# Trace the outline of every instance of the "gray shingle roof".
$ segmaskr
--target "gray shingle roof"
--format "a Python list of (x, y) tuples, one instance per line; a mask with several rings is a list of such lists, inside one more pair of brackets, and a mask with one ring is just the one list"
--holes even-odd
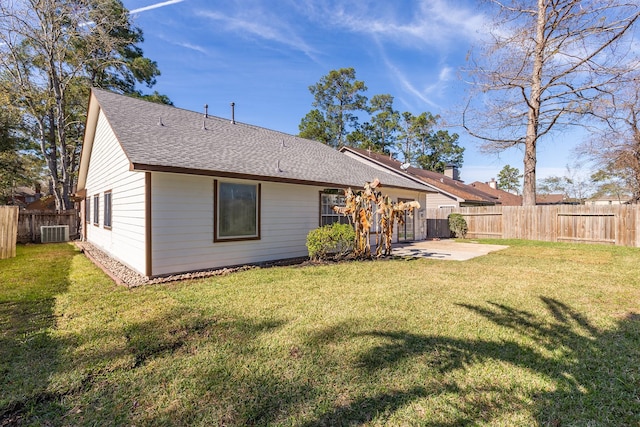
[(275, 181), (328, 185), (360, 187), (367, 181), (372, 181), (377, 178), (386, 186), (428, 191), (425, 186), (397, 175), (379, 170), (353, 159), (322, 143), (251, 125), (211, 116), (204, 118), (204, 114), (133, 98), (94, 88), (93, 93), (127, 156), (136, 170), (160, 170), (169, 169), (176, 172), (201, 173), (206, 175), (243, 176)]

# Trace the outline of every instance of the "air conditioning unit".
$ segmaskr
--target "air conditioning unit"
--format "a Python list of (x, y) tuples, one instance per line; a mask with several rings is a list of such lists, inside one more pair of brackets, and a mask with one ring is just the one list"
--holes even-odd
[(69, 225), (59, 225), (57, 226), (41, 226), (41, 243), (60, 242), (64, 242), (69, 241)]

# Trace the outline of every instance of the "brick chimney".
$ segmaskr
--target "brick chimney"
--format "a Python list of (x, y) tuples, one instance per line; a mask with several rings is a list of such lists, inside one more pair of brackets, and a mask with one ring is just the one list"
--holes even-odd
[(457, 167), (453, 164), (447, 164), (445, 167), (444, 175), (454, 180), (459, 181), (459, 172)]

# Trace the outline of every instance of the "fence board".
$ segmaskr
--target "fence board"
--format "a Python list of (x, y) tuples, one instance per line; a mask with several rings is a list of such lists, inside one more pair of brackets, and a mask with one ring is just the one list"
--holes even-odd
[(16, 206), (0, 206), (0, 259), (12, 258), (16, 256), (16, 245), (18, 224), (19, 208)]
[(550, 205), (546, 206), (504, 207), (499, 206), (483, 207), (471, 207), (444, 209), (427, 209), (428, 237), (450, 237), (446, 217), (452, 212), (463, 214), (468, 226), (468, 238), (512, 238), (555, 242), (560, 241), (611, 244), (622, 246), (640, 247), (640, 234), (638, 230), (640, 223), (640, 205), (605, 206)]
[(18, 242), (23, 243), (39, 243), (41, 240), (41, 226), (69, 225), (69, 236), (72, 241), (79, 237), (79, 220), (77, 210), (71, 210), (58, 213), (49, 211), (29, 210), (25, 210), (20, 212), (18, 228)]

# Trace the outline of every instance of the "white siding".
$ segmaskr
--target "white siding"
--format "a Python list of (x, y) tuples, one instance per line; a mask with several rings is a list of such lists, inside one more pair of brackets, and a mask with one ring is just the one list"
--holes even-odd
[[(153, 275), (165, 275), (174, 273), (290, 258), (307, 256), (306, 237), (309, 231), (319, 226), (321, 187), (265, 182), (261, 182), (261, 240), (214, 242), (214, 178), (170, 173), (152, 173), (152, 231)], [(424, 210), (426, 193), (383, 188), (383, 192), (396, 200), (400, 198), (418, 200)], [(426, 238), (426, 229), (423, 224), (424, 215), (416, 214), (416, 237), (422, 239)], [(254, 184), (256, 182), (219, 178), (218, 181)]]
[(436, 194), (428, 194), (427, 199), (426, 208), (428, 209), (439, 208), (443, 206), (452, 206), (459, 207), (459, 202), (455, 198), (448, 196), (442, 193), (438, 193)]
[[(100, 112), (88, 171), (86, 188), (90, 203), (91, 222), (86, 224), (88, 241), (141, 274), (145, 273), (144, 212), (144, 173), (129, 171), (129, 161), (120, 146), (104, 115)], [(112, 190), (112, 229), (104, 229), (104, 191)], [(97, 193), (100, 197), (99, 222), (98, 226), (93, 225), (93, 198)]]
[[(319, 225), (319, 187), (265, 182), (261, 182), (261, 240), (213, 242), (214, 178), (166, 173), (154, 173), (152, 177), (152, 219), (153, 275), (164, 275), (173, 273), (305, 256), (308, 254), (305, 243), (308, 232)], [(230, 180), (220, 177), (219, 181), (255, 184), (254, 181)]]

